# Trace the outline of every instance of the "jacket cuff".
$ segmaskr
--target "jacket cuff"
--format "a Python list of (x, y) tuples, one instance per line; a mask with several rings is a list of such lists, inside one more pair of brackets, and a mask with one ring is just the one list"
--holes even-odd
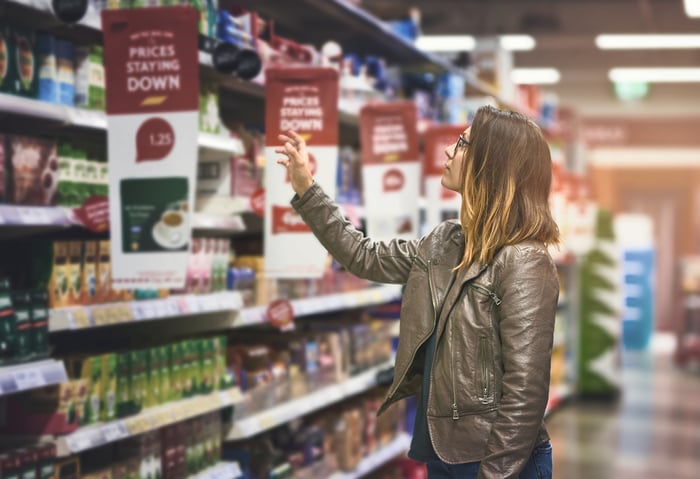
[(306, 204), (314, 197), (323, 196), (323, 191), (319, 184), (313, 179), (313, 183), (301, 197), (297, 194), (295, 194), (291, 201), (292, 207), (298, 212), (303, 209)]

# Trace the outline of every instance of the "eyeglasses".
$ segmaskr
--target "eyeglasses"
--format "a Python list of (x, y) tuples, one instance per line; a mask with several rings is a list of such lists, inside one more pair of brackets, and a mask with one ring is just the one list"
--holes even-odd
[(460, 149), (466, 148), (469, 146), (470, 142), (461, 134), (458, 138), (458, 140), (455, 145), (453, 156), (454, 158), (457, 154), (457, 151)]

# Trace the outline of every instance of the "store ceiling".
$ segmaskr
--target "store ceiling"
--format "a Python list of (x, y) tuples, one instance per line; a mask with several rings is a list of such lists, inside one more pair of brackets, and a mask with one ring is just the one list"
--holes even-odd
[(424, 34), (467, 34), (475, 36), (487, 36), (501, 34), (528, 34), (534, 36), (538, 44), (533, 51), (514, 53), (514, 62), (516, 67), (554, 67), (560, 70), (562, 83), (572, 84), (589, 83), (608, 83), (607, 71), (614, 66), (636, 67), (663, 66), (700, 66), (700, 50), (612, 51), (601, 51), (595, 46), (594, 37), (602, 33), (695, 33), (700, 31), (700, 19), (689, 19), (685, 14), (682, 0), (423, 0), (362, 0), (361, 6), (383, 19), (401, 18), (411, 6), (417, 7), (422, 13), (422, 29)]

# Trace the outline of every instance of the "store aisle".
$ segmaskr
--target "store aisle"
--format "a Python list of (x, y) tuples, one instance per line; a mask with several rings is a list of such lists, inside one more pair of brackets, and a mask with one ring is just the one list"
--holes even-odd
[(622, 378), (623, 394), (616, 404), (610, 404), (575, 402), (564, 406), (550, 417), (547, 422), (554, 448), (554, 479), (628, 479), (634, 478), (675, 479), (700, 479), (700, 378), (700, 373), (677, 369), (668, 353), (628, 353), (624, 353)]

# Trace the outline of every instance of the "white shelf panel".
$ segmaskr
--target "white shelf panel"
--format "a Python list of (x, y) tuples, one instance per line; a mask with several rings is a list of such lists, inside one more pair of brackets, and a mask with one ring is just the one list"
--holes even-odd
[(0, 367), (0, 396), (29, 390), (51, 385), (62, 383), (68, 380), (64, 364), (62, 361), (49, 359), (14, 365)]
[[(307, 316), (314, 314), (381, 304), (401, 298), (402, 285), (382, 285), (362, 290), (290, 301), (295, 317)], [(235, 322), (236, 326), (243, 326), (264, 323), (266, 319), (267, 307), (266, 306), (243, 309)]]
[[(103, 111), (99, 111), (70, 107), (17, 96), (4, 93), (0, 93), (0, 112), (7, 112), (59, 122), (64, 124), (88, 129), (107, 130), (107, 116)], [(205, 133), (200, 133), (198, 139), (199, 148), (232, 154), (244, 154), (243, 144), (239, 139), (226, 137)]]
[(64, 457), (99, 447), (103, 445), (158, 429), (227, 407), (240, 402), (243, 397), (238, 387), (222, 391), (218, 391), (205, 395), (193, 397), (147, 409), (136, 415), (106, 423), (93, 425), (79, 429), (71, 434), (57, 438), (58, 457)]
[(241, 294), (236, 291), (231, 291), (204, 295), (185, 295), (153, 300), (148, 300), (118, 303), (99, 304), (87, 306), (57, 308), (50, 311), (49, 322), (49, 332), (91, 328), (109, 325), (155, 320), (199, 314), (220, 313), (237, 311), (241, 309), (243, 302)]
[(241, 478), (243, 474), (238, 463), (236, 462), (223, 462), (191, 477), (190, 479), (236, 479)]
[(245, 153), (245, 150), (242, 142), (240, 139), (200, 132), (198, 139), (198, 143), (200, 148), (206, 149), (214, 151), (227, 153), (233, 155), (241, 155)]
[(324, 387), (312, 393), (290, 401), (275, 407), (234, 422), (233, 426), (226, 436), (226, 440), (237, 440), (249, 438), (287, 422), (341, 401), (346, 398), (373, 388), (377, 385), (376, 376), (378, 372), (393, 366), (393, 360), (374, 367), (349, 379), (345, 382)]
[(329, 479), (358, 479), (378, 469), (390, 461), (408, 451), (411, 441), (411, 436), (406, 433), (400, 433), (392, 442), (364, 458), (356, 469), (350, 472), (337, 472), (331, 475)]

